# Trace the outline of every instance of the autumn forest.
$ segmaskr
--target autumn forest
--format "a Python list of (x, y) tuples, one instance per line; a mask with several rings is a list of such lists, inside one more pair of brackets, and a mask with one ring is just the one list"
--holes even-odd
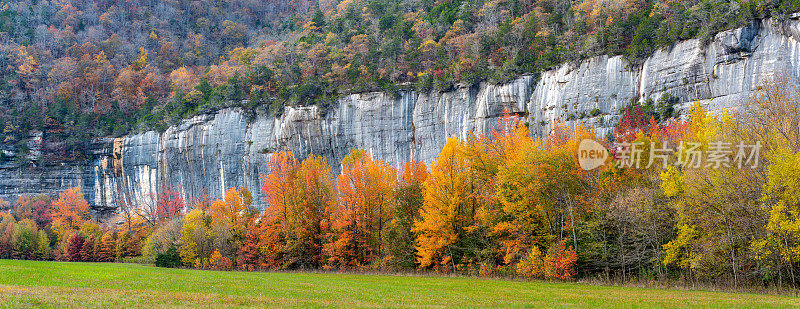
[(249, 114), (280, 114), (285, 106), (320, 105), (322, 114), (343, 94), (378, 90), (383, 91), (447, 89), (459, 83), (504, 82), (523, 74), (531, 74), (565, 63), (603, 54), (624, 56), (633, 63), (676, 41), (695, 38), (707, 41), (718, 31), (744, 26), (754, 20), (771, 17), (784, 20), (800, 6), (795, 0), (757, 0), (627, 1), (499, 0), (393, 1), (381, 0), (311, 1), (307, 0), (231, 1), (6, 1), (0, 2), (0, 75), (0, 119), (2, 146), (0, 161), (23, 166), (30, 160), (25, 140), (31, 131), (44, 132), (43, 163), (86, 159), (88, 143), (93, 137), (120, 136), (135, 131), (164, 129), (188, 117), (229, 107), (241, 107)]
[[(252, 207), (253, 197), (247, 189), (230, 188), (219, 201), (201, 197), (184, 200), (173, 188), (162, 188), (152, 207), (130, 207), (121, 210), (122, 222), (94, 223), (79, 188), (65, 190), (55, 200), (45, 195), (20, 199), (0, 220), (0, 258), (77, 261), (148, 261), (158, 266), (224, 270), (289, 270), (416, 271), (557, 280), (595, 279), (619, 282), (658, 280), (720, 284), (726, 286), (796, 287), (800, 242), (800, 169), (800, 107), (796, 89), (781, 80), (766, 85), (744, 113), (713, 115), (696, 103), (685, 118), (658, 123), (637, 106), (626, 109), (613, 137), (615, 143), (641, 143), (649, 148), (684, 141), (696, 142), (706, 150), (716, 143), (760, 142), (764, 148), (744, 167), (727, 164), (656, 164), (635, 168), (607, 160), (601, 167), (588, 171), (580, 168), (576, 155), (581, 140), (597, 138), (592, 128), (554, 123), (555, 130), (545, 138), (532, 137), (524, 123), (507, 113), (490, 136), (472, 136), (464, 141), (451, 137), (433, 163), (407, 162), (400, 171), (356, 148), (341, 162), (341, 172), (335, 177), (325, 158), (312, 156), (300, 162), (289, 152), (274, 153), (261, 183), (269, 206), (262, 211)], [(598, 139), (607, 149), (615, 149), (611, 140)]]
[[(356, 147), (340, 162), (278, 150), (271, 151), (259, 183), (267, 208), (254, 207), (254, 194), (244, 187), (229, 187), (222, 198), (182, 195), (179, 188), (164, 186), (145, 203), (128, 205), (121, 201), (114, 220), (98, 222), (80, 187), (8, 201), (0, 199), (0, 259), (84, 262), (120, 262), (205, 270), (413, 273), (556, 281), (593, 281), (624, 284), (639, 282), (797, 291), (800, 274), (800, 92), (795, 80), (775, 75), (736, 110), (712, 110), (700, 102), (688, 102), (681, 111), (676, 98), (665, 95), (668, 104), (630, 100), (607, 136), (577, 119), (560, 119), (548, 124), (545, 136), (534, 136), (523, 115), (507, 110), (488, 133), (448, 138), (435, 160), (395, 165)], [(162, 131), (190, 117), (235, 107), (251, 119), (264, 114), (280, 116), (286, 106), (317, 106), (324, 116), (342, 95), (367, 92), (436, 91), (480, 83), (496, 84), (597, 55), (621, 55), (635, 65), (658, 49), (689, 38), (707, 42), (717, 33), (766, 18), (785, 20), (800, 7), (797, 0), (644, 0), (640, 1), (558, 0), (387, 0), (49, 1), (0, 1), (0, 166), (22, 170), (32, 165), (28, 141), (33, 131), (41, 134), (43, 148), (37, 166), (87, 160), (91, 140), (151, 130)], [(610, 154), (596, 169), (581, 168), (580, 147), (589, 138)], [(688, 165), (689, 150), (682, 148), (652, 165), (658, 148), (688, 144), (698, 145), (692, 151), (717, 154)], [(743, 167), (726, 160), (743, 144), (759, 146)], [(649, 164), (619, 164), (635, 144), (640, 146), (637, 159)], [(723, 145), (734, 145), (723, 158), (718, 153)]]

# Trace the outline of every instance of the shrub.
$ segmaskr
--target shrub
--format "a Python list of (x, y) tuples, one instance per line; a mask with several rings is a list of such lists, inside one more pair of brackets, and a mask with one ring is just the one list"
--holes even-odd
[(232, 270), (234, 267), (233, 261), (229, 258), (222, 255), (219, 251), (215, 250), (212, 254), (209, 261), (211, 269), (218, 270)]
[(548, 250), (545, 260), (545, 277), (548, 279), (572, 280), (576, 272), (575, 269), (575, 264), (577, 260), (577, 255), (575, 251), (571, 246), (567, 248), (565, 242), (567, 241), (563, 240), (552, 245)]
[(160, 267), (172, 268), (176, 268), (182, 265), (181, 259), (178, 251), (175, 247), (171, 247), (165, 252), (156, 254), (155, 261), (155, 266)]
[(537, 246), (533, 246), (529, 252), (517, 265), (517, 273), (529, 279), (544, 278), (545, 271), (544, 260), (541, 252)]
[(153, 265), (154, 263), (154, 259), (151, 259), (145, 256), (137, 256), (133, 257), (129, 257), (123, 258), (119, 262), (126, 263), (136, 264), (147, 265)]
[(575, 264), (577, 257), (575, 250), (572, 247), (566, 248), (566, 241), (562, 240), (550, 246), (546, 255), (542, 254), (538, 247), (534, 246), (529, 252), (517, 265), (517, 273), (529, 279), (546, 279), (573, 280), (575, 273)]
[(142, 255), (149, 257), (147, 258), (155, 259), (158, 254), (164, 253), (169, 249), (174, 247), (179, 251), (181, 239), (181, 231), (183, 224), (182, 217), (169, 221), (165, 224), (156, 228), (150, 236), (146, 240), (142, 248)]

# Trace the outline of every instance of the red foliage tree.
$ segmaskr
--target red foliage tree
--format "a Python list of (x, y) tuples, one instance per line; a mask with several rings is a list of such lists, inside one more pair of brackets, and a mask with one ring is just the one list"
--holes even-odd
[(82, 253), (85, 241), (84, 235), (77, 233), (70, 237), (67, 250), (67, 260), (72, 261), (83, 261), (83, 257)]
[(183, 211), (186, 205), (185, 201), (181, 195), (175, 190), (170, 187), (165, 185), (161, 189), (157, 196), (157, 200), (156, 215), (157, 221), (165, 221), (175, 217)]
[(615, 128), (614, 135), (614, 139), (616, 143), (630, 142), (636, 139), (636, 136), (638, 132), (645, 130), (649, 123), (645, 118), (644, 113), (640, 106), (630, 106), (625, 108), (621, 119)]
[(259, 248), (260, 248), (260, 224), (252, 223), (248, 225), (248, 226), (245, 232), (245, 237), (241, 247), (237, 253), (237, 263), (239, 268), (250, 271), (261, 269), (263, 264)]
[(51, 213), (53, 212), (51, 200), (49, 196), (42, 194), (35, 196), (22, 196), (16, 203), (14, 210), (15, 215), (20, 219), (31, 219), (36, 223), (39, 228), (45, 228), (51, 223), (52, 219)]
[(40, 198), (38, 197), (33, 200), (33, 219), (39, 227), (43, 229), (50, 225), (52, 221), (52, 203), (49, 197), (44, 195)]
[(232, 270), (234, 265), (233, 261), (229, 258), (223, 255), (216, 249), (212, 254), (209, 261), (211, 269), (218, 270)]
[(678, 142), (684, 139), (684, 138), (689, 132), (689, 122), (685, 120), (676, 120), (672, 119), (659, 128), (657, 132), (654, 133), (659, 140), (663, 141), (667, 141)]
[(563, 280), (572, 280), (576, 273), (575, 264), (577, 260), (577, 255), (575, 250), (571, 246), (566, 248), (566, 241), (562, 240), (552, 245), (549, 249), (546, 258), (546, 262), (545, 275), (547, 278)]

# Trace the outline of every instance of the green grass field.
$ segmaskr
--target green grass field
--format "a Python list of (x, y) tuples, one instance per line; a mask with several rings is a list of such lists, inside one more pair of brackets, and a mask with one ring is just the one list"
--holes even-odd
[(22, 308), (31, 307), (263, 307), (271, 306), (354, 307), (510, 307), (680, 307), (684, 306), (707, 307), (800, 307), (800, 300), (787, 296), (611, 287), (571, 283), (530, 282), (453, 277), (293, 273), (224, 272), (160, 268), (133, 264), (48, 262), (0, 260), (0, 307)]

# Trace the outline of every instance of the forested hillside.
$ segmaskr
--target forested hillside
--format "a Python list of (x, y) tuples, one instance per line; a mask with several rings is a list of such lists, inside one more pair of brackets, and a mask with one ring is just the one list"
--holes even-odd
[[(21, 165), (29, 159), (26, 140), (34, 130), (44, 132), (44, 160), (83, 159), (88, 138), (100, 136), (119, 136), (134, 130), (161, 129), (193, 114), (239, 105), (250, 113), (280, 113), (282, 105), (330, 105), (341, 94), (373, 90), (394, 91), (402, 88), (447, 89), (457, 83), (502, 82), (524, 73), (534, 73), (558, 64), (601, 54), (622, 54), (633, 63), (657, 49), (682, 39), (695, 38), (706, 40), (717, 31), (746, 24), (750, 20), (771, 16), (783, 20), (800, 5), (796, 0), (768, 1), (558, 1), (479, 0), (429, 1), (207, 1), (4, 1), (0, 18), (0, 118), (3, 126), (2, 147)], [(13, 159), (0, 152), (0, 163)]]
[[(152, 109), (163, 110), (163, 104), (171, 101), (174, 90), (194, 87), (197, 83), (195, 75), (202, 75), (214, 82), (213, 74), (225, 65), (235, 49), (275, 40), (278, 35), (292, 31), (312, 5), (310, 1), (267, 0), (263, 1), (236, 0), (230, 1), (3, 1), (0, 11), (0, 114), (4, 131), (0, 134), (3, 150), (21, 152), (17, 157), (22, 162), (28, 149), (24, 142), (32, 130), (44, 132), (46, 141), (45, 158), (56, 160), (83, 158), (88, 138), (99, 136), (122, 135), (137, 127), (137, 121), (142, 120), (147, 128), (164, 121), (162, 114), (150, 116)], [(5, 160), (0, 152), (0, 163)]]

